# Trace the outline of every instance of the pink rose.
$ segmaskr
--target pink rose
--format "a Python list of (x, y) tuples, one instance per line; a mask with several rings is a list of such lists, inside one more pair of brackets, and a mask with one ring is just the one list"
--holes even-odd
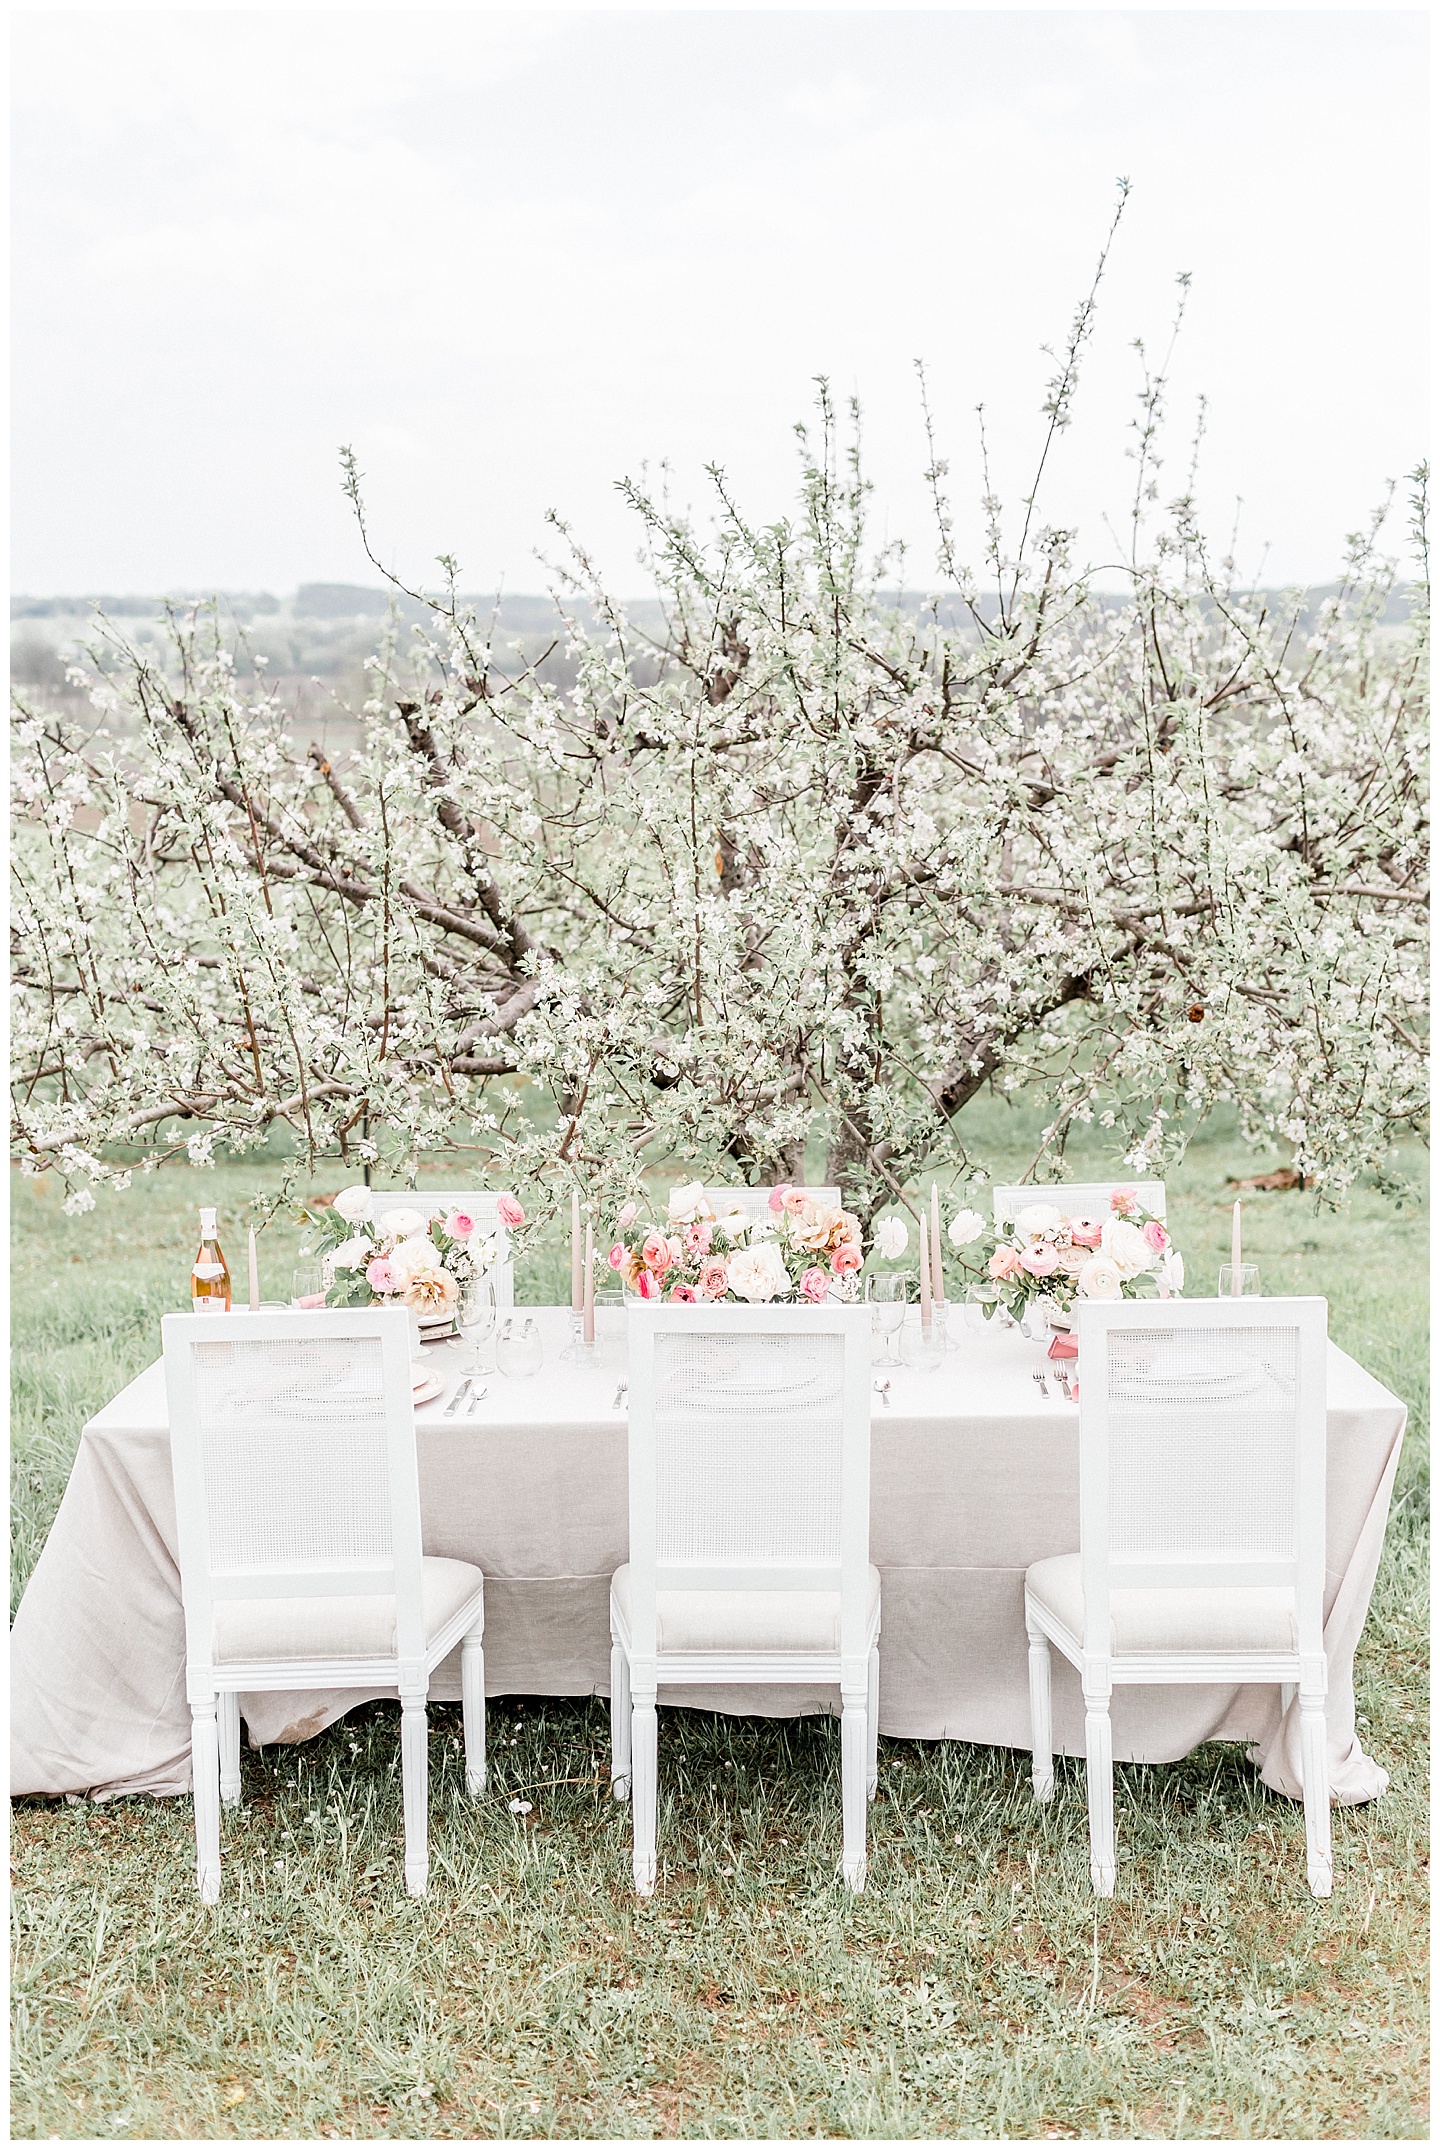
[(1093, 1218), (1087, 1215), (1077, 1215), (1069, 1219), (1069, 1229), (1072, 1242), (1077, 1246), (1094, 1249), (1100, 1245), (1103, 1237), (1103, 1220)]
[(501, 1194), (497, 1201), (497, 1215), (500, 1223), (508, 1229), (514, 1229), (523, 1226), (526, 1220), (525, 1213), (520, 1203), (512, 1194)]
[(671, 1265), (673, 1258), (669, 1241), (664, 1235), (653, 1231), (645, 1238), (640, 1251), (641, 1260), (648, 1269), (662, 1275)]
[(617, 1228), (622, 1230), (633, 1222), (638, 1212), (638, 1204), (634, 1201), (628, 1201), (619, 1212), (617, 1219)]
[(1025, 1250), (1020, 1257), (1021, 1264), (1030, 1275), (1041, 1278), (1054, 1274), (1059, 1265), (1059, 1255), (1055, 1245), (1041, 1242)]
[(713, 1259), (701, 1263), (697, 1280), (697, 1286), (700, 1296), (713, 1299), (723, 1297), (728, 1289), (728, 1277), (726, 1264), (723, 1260)]
[(1013, 1277), (1020, 1266), (1020, 1256), (1014, 1248), (1002, 1245), (996, 1249), (988, 1264), (988, 1275), (997, 1280), (1007, 1280)]
[(1138, 1198), (1134, 1190), (1129, 1188), (1116, 1188), (1111, 1192), (1110, 1201), (1112, 1212), (1122, 1216), (1128, 1215), (1138, 1207)]
[(658, 1278), (648, 1270), (642, 1269), (635, 1280), (635, 1288), (640, 1298), (647, 1300), (654, 1300), (663, 1297), (663, 1288)]
[(792, 1183), (782, 1183), (771, 1190), (768, 1199), (768, 1207), (776, 1215), (782, 1214), (786, 1206), (786, 1198), (791, 1192)]
[(468, 1239), (475, 1230), (475, 1220), (468, 1212), (456, 1210), (443, 1219), (443, 1228), (452, 1239)]
[(369, 1263), (366, 1269), (366, 1279), (372, 1291), (378, 1294), (392, 1294), (398, 1290), (400, 1282), (388, 1261), (378, 1257)]
[(669, 1297), (672, 1302), (694, 1303), (696, 1299), (696, 1293), (690, 1286), (683, 1283), (677, 1283), (670, 1290)]
[(828, 1296), (829, 1280), (825, 1272), (818, 1268), (812, 1267), (804, 1272), (800, 1280), (800, 1291), (809, 1300), (817, 1303), (822, 1301)]
[(614, 1270), (620, 1270), (626, 1263), (628, 1251), (622, 1243), (616, 1243), (610, 1250), (607, 1258), (610, 1267)]
[(831, 1269), (835, 1275), (845, 1275), (858, 1271), (862, 1264), (863, 1257), (859, 1248), (848, 1240), (837, 1247), (831, 1257)]
[(1161, 1252), (1169, 1245), (1169, 1236), (1164, 1226), (1157, 1221), (1151, 1220), (1143, 1226), (1143, 1235), (1147, 1243), (1153, 1251)]
[(710, 1225), (703, 1223), (695, 1223), (690, 1226), (685, 1235), (685, 1247), (690, 1253), (701, 1256), (707, 1255), (711, 1249), (712, 1237)]
[(680, 1239), (673, 1234), (668, 1236), (666, 1243), (668, 1247), (672, 1262), (680, 1260), (682, 1253), (682, 1244)]

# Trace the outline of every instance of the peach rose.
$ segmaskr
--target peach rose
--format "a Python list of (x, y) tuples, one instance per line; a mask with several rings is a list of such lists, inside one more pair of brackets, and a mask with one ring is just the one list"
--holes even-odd
[(646, 1268), (661, 1275), (672, 1265), (673, 1259), (670, 1242), (665, 1235), (652, 1231), (646, 1237), (640, 1250), (640, 1258)]
[(987, 1266), (987, 1273), (996, 1280), (1007, 1280), (1013, 1277), (1020, 1268), (1020, 1256), (1014, 1248), (1000, 1245), (992, 1255)]
[(403, 1302), (419, 1314), (432, 1315), (447, 1313), (459, 1302), (459, 1286), (455, 1277), (441, 1268), (418, 1269), (411, 1276), (402, 1293)]
[(827, 1297), (829, 1289), (829, 1279), (824, 1271), (818, 1268), (813, 1267), (806, 1270), (801, 1277), (799, 1287), (801, 1293), (812, 1302), (819, 1303)]

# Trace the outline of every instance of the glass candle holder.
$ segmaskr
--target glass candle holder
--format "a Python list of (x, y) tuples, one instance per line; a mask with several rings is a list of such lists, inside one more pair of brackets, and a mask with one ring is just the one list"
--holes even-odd
[(1257, 1264), (1242, 1262), (1238, 1270), (1238, 1290), (1236, 1284), (1237, 1270), (1228, 1262), (1219, 1267), (1218, 1296), (1223, 1299), (1233, 1297), (1261, 1296), (1259, 1268)]

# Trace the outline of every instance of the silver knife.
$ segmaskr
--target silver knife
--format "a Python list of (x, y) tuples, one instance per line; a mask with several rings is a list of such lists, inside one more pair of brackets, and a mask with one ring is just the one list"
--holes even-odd
[(466, 1392), (472, 1385), (471, 1377), (467, 1374), (460, 1382), (453, 1397), (445, 1409), (443, 1415), (449, 1417), (455, 1415)]

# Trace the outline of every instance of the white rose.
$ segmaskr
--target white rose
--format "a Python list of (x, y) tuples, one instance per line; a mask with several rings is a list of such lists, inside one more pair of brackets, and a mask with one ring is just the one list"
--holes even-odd
[(711, 1213), (702, 1182), (695, 1182), (675, 1187), (671, 1190), (668, 1201), (668, 1218), (672, 1223), (689, 1224)]
[(792, 1285), (778, 1248), (772, 1241), (739, 1250), (729, 1258), (727, 1276), (730, 1292), (753, 1303), (767, 1301), (790, 1293)]
[(716, 1221), (732, 1240), (737, 1240), (745, 1236), (751, 1221), (745, 1210), (738, 1205), (732, 1205), (722, 1210)]
[(354, 1224), (370, 1219), (373, 1212), (373, 1197), (371, 1189), (363, 1185), (357, 1185), (345, 1189), (335, 1196), (333, 1206), (336, 1211), (346, 1222)]
[(896, 1259), (906, 1252), (909, 1242), (908, 1226), (902, 1218), (891, 1215), (882, 1219), (875, 1232), (875, 1251), (885, 1259)]
[(958, 1248), (972, 1243), (982, 1236), (986, 1228), (985, 1219), (977, 1212), (967, 1208), (957, 1213), (948, 1226), (948, 1236), (952, 1245)]
[(1121, 1272), (1115, 1262), (1103, 1255), (1096, 1255), (1087, 1260), (1077, 1279), (1077, 1289), (1080, 1295), (1093, 1300), (1114, 1301), (1123, 1298)]
[(416, 1210), (404, 1208), (386, 1212), (382, 1220), (384, 1230), (402, 1241), (418, 1234), (425, 1234), (428, 1229), (428, 1219), (425, 1214)]
[(1061, 1213), (1053, 1205), (1037, 1204), (1021, 1210), (1014, 1219), (1014, 1229), (1022, 1237), (1037, 1237), (1056, 1231), (1062, 1223)]
[(395, 1274), (407, 1280), (421, 1271), (436, 1266), (438, 1257), (435, 1246), (426, 1234), (420, 1233), (401, 1240), (387, 1258)]
[(1140, 1229), (1123, 1219), (1115, 1218), (1106, 1225), (1101, 1250), (1115, 1265), (1123, 1281), (1129, 1281), (1151, 1267), (1152, 1252)]
[(357, 1236), (333, 1250), (330, 1259), (334, 1268), (352, 1271), (361, 1269), (373, 1253), (373, 1242), (365, 1236)]

